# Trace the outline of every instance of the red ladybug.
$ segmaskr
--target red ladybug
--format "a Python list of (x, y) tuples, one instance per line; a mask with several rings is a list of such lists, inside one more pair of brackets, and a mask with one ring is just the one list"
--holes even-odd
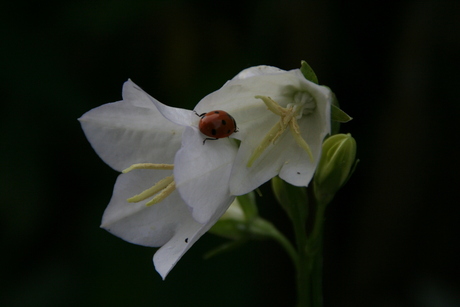
[(195, 114), (201, 118), (198, 125), (200, 132), (209, 137), (204, 139), (203, 144), (204, 144), (206, 140), (216, 140), (220, 138), (228, 137), (235, 132), (239, 131), (238, 130), (235, 119), (231, 115), (224, 111), (220, 110), (217, 110), (206, 113), (199, 114), (195, 112)]

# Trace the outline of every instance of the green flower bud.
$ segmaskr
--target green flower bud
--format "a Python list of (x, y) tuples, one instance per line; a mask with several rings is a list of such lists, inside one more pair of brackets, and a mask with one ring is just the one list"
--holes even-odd
[(321, 158), (314, 177), (314, 190), (316, 199), (322, 203), (327, 203), (331, 201), (335, 194), (347, 181), (356, 163), (356, 150), (357, 146), (355, 141), (351, 134), (336, 134), (326, 139), (323, 144)]

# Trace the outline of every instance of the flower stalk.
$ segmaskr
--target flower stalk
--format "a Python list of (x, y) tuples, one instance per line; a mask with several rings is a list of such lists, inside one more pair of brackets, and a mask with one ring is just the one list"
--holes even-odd
[[(309, 196), (304, 204), (307, 204), (314, 208), (315, 213), (312, 222), (312, 230), (307, 232), (307, 223), (306, 216), (300, 212), (292, 219), (297, 250), (296, 278), (297, 290), (297, 306), (302, 307), (319, 307), (323, 306), (322, 288), (322, 246), (324, 219), (326, 204), (322, 204), (311, 200)], [(307, 192), (311, 192), (311, 189), (307, 189)], [(300, 208), (301, 212), (304, 209)]]
[[(329, 138), (324, 142), (322, 156), (311, 185), (307, 188), (292, 186), (277, 177), (272, 179), (272, 188), (279, 203), (286, 211), (293, 224), (296, 246), (296, 255), (297, 263), (295, 264), (297, 289), (297, 307), (323, 307), (322, 282), (322, 268), (323, 262), (322, 258), (324, 218), (327, 206), (332, 200), (337, 191), (342, 187), (352, 174), (356, 163), (355, 157), (356, 153), (356, 141), (349, 135), (340, 134)], [(308, 213), (314, 213), (309, 217)]]

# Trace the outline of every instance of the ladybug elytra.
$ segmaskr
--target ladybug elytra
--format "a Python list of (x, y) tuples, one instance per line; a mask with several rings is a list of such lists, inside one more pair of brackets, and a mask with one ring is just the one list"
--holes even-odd
[(202, 133), (208, 137), (204, 139), (203, 144), (208, 140), (216, 140), (220, 138), (228, 137), (235, 132), (239, 131), (238, 130), (235, 119), (231, 115), (224, 111), (220, 110), (216, 110), (205, 113), (199, 114), (195, 112), (195, 114), (201, 118), (198, 127), (201, 133)]

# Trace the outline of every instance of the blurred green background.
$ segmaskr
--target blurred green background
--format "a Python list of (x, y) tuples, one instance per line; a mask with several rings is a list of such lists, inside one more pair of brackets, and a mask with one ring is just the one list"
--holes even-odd
[[(316, 70), (320, 83), (332, 87), (345, 111), (355, 118), (341, 129), (357, 139), (360, 165), (353, 178), (328, 209), (326, 225), (324, 290), (326, 306), (460, 306), (459, 260), (454, 248), (459, 240), (458, 160), (457, 135), (459, 112), (458, 94), (460, 63), (459, 1), (358, 2), (340, 1), (29, 1), (4, 2), (0, 9), (1, 159), (0, 178), (1, 306), (293, 306), (295, 301), (294, 273), (288, 258), (274, 242), (253, 242), (236, 251), (204, 261), (203, 254), (226, 240), (207, 234), (183, 257), (164, 282), (154, 270), (151, 259), (155, 250), (129, 244), (99, 229), (100, 218), (109, 200), (117, 174), (100, 160), (85, 139), (77, 120), (84, 112), (105, 103), (121, 100), (122, 83), (130, 78), (155, 98), (169, 105), (191, 108), (205, 95), (217, 89), (242, 69), (255, 65), (265, 64), (287, 69), (297, 68), (304, 59)], [(269, 187), (262, 187), (264, 197), (260, 199), (260, 213), (290, 235), (290, 224), (281, 209), (274, 204)]]

